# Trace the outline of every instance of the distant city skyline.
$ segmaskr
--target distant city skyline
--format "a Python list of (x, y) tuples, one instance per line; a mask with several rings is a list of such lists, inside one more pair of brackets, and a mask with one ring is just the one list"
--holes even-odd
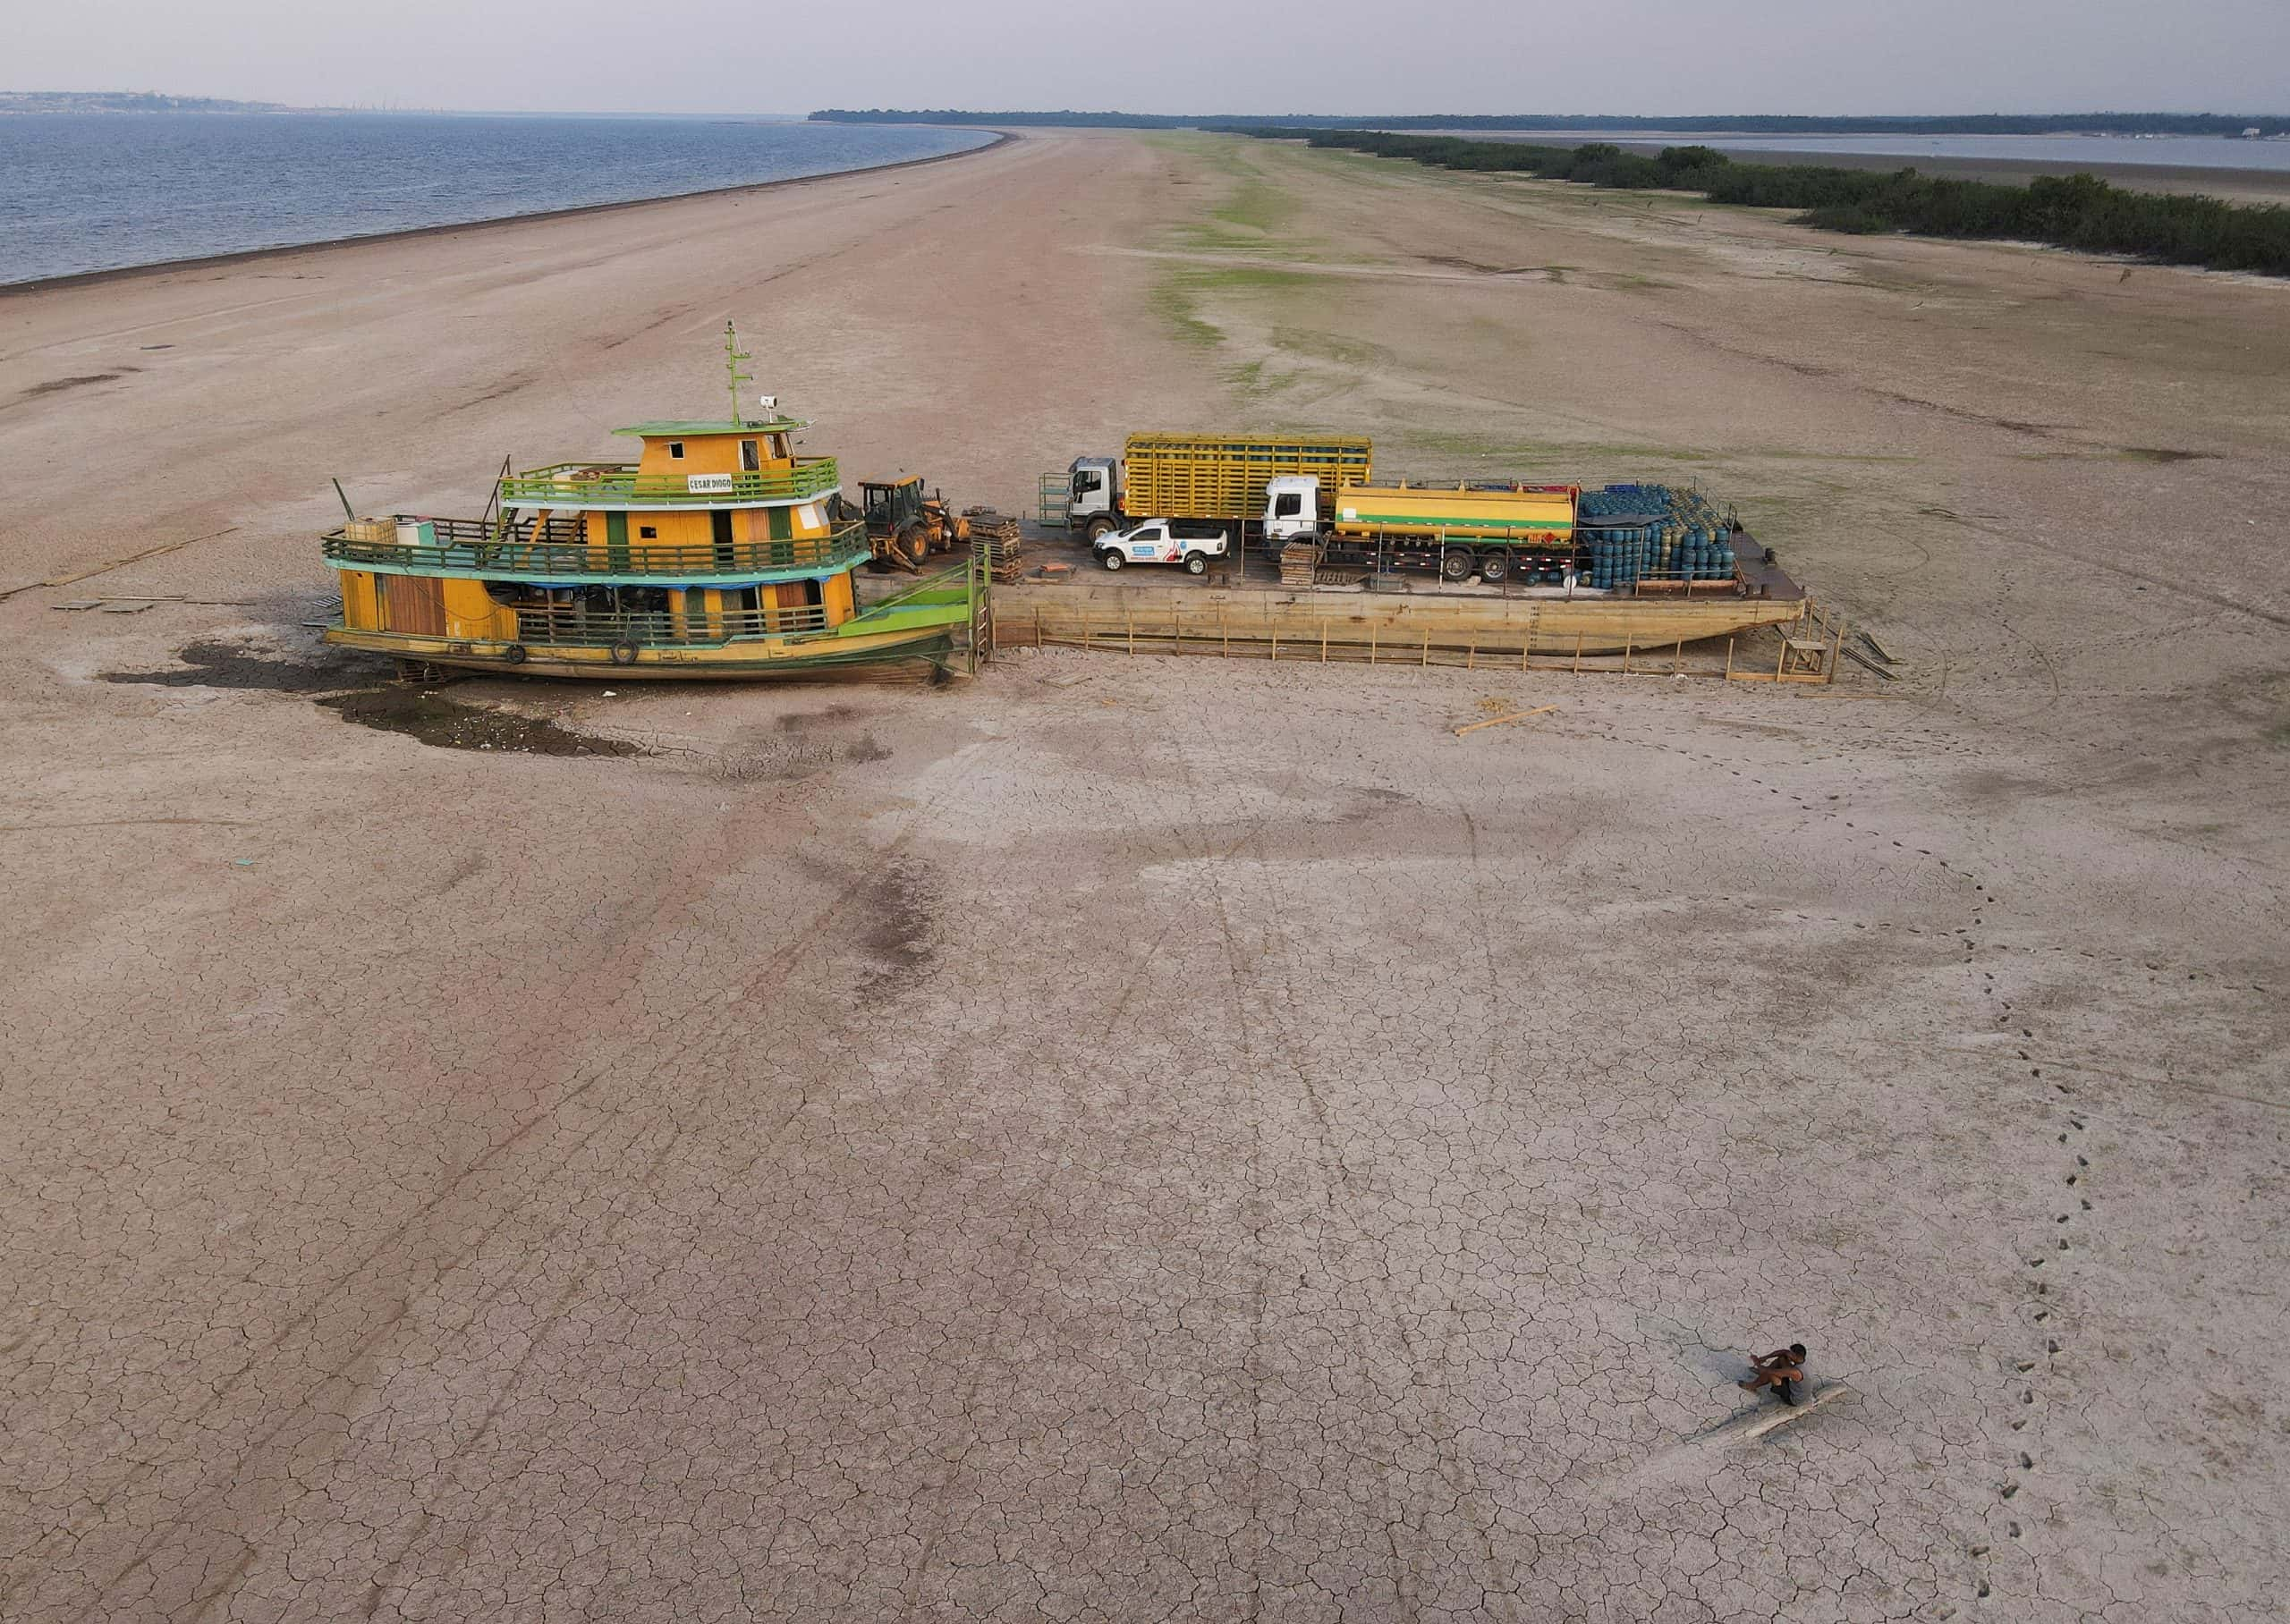
[(400, 0), (386, 8), (347, 0), (226, 0), (192, 8), (167, 0), (91, 0), (20, 13), (11, 26), (11, 89), (157, 89), (171, 94), (329, 106), (391, 105), (440, 109), (799, 114), (823, 106), (1117, 109), (1162, 114), (1716, 113), (1879, 114), (2276, 109), (2290, 100), (2290, 7), (2278, 0), (2186, 0), (2170, 8), (2125, 0), (1913, 0), (1849, 9), (1828, 0), (1614, 0), (1596, 10), (1520, 0), (1427, 0), (1403, 20), (1368, 0), (1163, 0), (1144, 29), (1109, 8), (1047, 0), (859, 0), (781, 18), (747, 0), (680, 0), (669, 32), (631, 0)]

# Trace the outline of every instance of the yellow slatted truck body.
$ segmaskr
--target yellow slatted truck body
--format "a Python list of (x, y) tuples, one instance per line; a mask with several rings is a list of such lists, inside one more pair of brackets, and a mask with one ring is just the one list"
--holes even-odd
[(1229, 520), (1253, 525), (1266, 515), (1268, 481), (1279, 477), (1310, 477), (1320, 483), (1325, 504), (1344, 485), (1364, 483), (1372, 477), (1372, 445), (1368, 439), (1245, 439), (1153, 434), (1130, 436), (1124, 450), (1123, 508), (1130, 516)]

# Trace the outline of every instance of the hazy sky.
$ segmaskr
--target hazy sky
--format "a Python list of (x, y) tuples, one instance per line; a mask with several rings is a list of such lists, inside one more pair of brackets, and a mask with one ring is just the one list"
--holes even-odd
[(800, 113), (825, 106), (1110, 109), (1185, 113), (1302, 112), (1918, 113), (2116, 110), (2290, 111), (2290, 0), (70, 0), (7, 7), (0, 89), (151, 89), (310, 105), (386, 104), (477, 109)]

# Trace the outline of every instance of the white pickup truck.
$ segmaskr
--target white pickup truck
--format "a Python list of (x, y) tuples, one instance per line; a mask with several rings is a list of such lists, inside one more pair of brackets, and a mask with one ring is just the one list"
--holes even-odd
[(1118, 570), (1132, 562), (1181, 563), (1191, 575), (1204, 574), (1209, 558), (1226, 555), (1229, 546), (1230, 527), (1221, 520), (1153, 519), (1098, 538), (1093, 545), (1096, 555), (1107, 570)]

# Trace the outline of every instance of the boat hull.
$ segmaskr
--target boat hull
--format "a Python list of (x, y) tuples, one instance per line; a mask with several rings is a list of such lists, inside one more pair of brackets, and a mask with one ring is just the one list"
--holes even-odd
[(997, 589), (997, 616), (1003, 642), (1118, 637), (1277, 640), (1284, 646), (1316, 641), (1378, 645), (1394, 652), (1406, 647), (1503, 649), (1532, 655), (1605, 655), (1696, 643), (1797, 621), (1806, 609), (1803, 601), (1734, 595), (1541, 596), (1479, 599), (1456, 596), (1387, 596), (1362, 594), (1075, 586)]
[(637, 646), (632, 659), (615, 659), (615, 650), (603, 647), (543, 647), (333, 627), (323, 634), (329, 644), (451, 668), (508, 674), (614, 681), (800, 679), (803, 676), (906, 660), (937, 661), (952, 648), (952, 630), (942, 623), (847, 636), (765, 638), (701, 646)]

